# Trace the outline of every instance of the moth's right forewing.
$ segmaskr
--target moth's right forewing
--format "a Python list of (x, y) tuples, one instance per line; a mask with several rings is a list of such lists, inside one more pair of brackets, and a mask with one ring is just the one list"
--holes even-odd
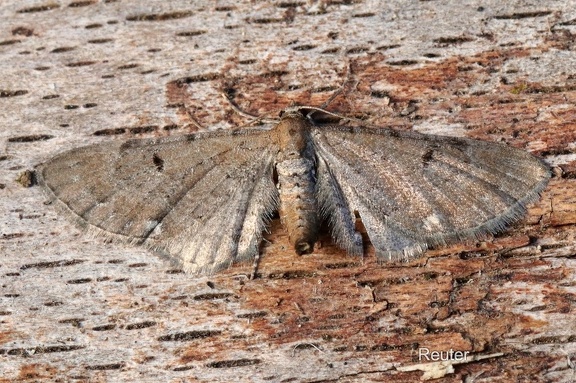
[(318, 157), (322, 158), (348, 201), (350, 209), (358, 210), (377, 253), (383, 258), (405, 258), (422, 253), (428, 246), (475, 238), (486, 234), (500, 231), (508, 224), (518, 219), (524, 214), (526, 204), (536, 199), (545, 186), (550, 175), (546, 166), (538, 159), (528, 153), (504, 145), (468, 139), (425, 135), (413, 132), (397, 132), (390, 129), (361, 127), (355, 128), (333, 126), (316, 128), (313, 137)]

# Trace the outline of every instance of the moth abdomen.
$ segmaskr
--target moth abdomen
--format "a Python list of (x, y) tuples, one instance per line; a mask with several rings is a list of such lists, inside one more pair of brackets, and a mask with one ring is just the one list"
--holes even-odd
[(314, 162), (306, 158), (299, 157), (286, 160), (279, 162), (276, 166), (278, 177), (280, 200), (280, 215), (283, 225), (288, 229), (289, 241), (299, 255), (313, 253), (313, 247), (317, 237), (319, 222), (317, 211), (317, 204), (315, 191), (316, 187), (315, 166)]

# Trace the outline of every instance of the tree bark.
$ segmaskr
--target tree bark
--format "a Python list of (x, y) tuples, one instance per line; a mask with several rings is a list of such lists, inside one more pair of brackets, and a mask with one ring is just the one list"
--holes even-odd
[[(0, 381), (209, 381), (398, 382), (437, 378), (439, 382), (499, 382), (506, 381), (563, 382), (576, 381), (576, 140), (574, 52), (575, 1), (549, 1), (537, 6), (522, 0), (509, 2), (379, 1), (210, 2), (194, 1), (26, 1), (2, 2), (0, 10), (0, 136), (3, 146), (0, 156), (0, 256)], [(253, 265), (243, 264), (209, 277), (191, 277), (149, 250), (88, 237), (49, 204), (38, 187), (25, 188), (15, 180), (25, 171), (65, 150), (96, 142), (182, 134), (197, 130), (241, 127), (251, 120), (238, 114), (220, 94), (224, 93), (245, 112), (272, 117), (291, 104), (319, 106), (340, 91), (326, 108), (341, 115), (367, 119), (373, 124), (431, 133), (501, 141), (543, 157), (555, 174), (539, 201), (530, 207), (527, 217), (504, 233), (482, 241), (431, 250), (423, 257), (405, 264), (377, 264), (371, 245), (362, 259), (347, 257), (324, 232), (320, 248), (310, 255), (296, 257), (278, 220), (273, 221), (262, 250), (258, 279), (247, 280)]]

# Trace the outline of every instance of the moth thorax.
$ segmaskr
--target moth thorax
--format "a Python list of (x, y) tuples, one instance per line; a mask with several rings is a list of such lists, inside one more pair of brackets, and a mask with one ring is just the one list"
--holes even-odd
[(310, 144), (310, 132), (309, 130), (310, 124), (302, 114), (290, 114), (282, 118), (281, 122), (275, 127), (276, 139), (281, 151), (280, 158), (285, 159), (289, 154), (300, 153), (306, 151)]

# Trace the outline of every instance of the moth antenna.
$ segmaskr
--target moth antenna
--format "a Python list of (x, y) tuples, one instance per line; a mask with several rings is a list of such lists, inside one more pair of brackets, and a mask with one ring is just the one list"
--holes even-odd
[(191, 110), (186, 109), (186, 113), (189, 119), (191, 120), (192, 124), (193, 125), (197, 128), (201, 130), (205, 130), (205, 129), (195, 118), (190, 111)]
[(345, 60), (347, 61), (346, 66), (345, 79), (339, 88), (322, 104), (321, 104), (319, 108), (323, 110), (335, 99), (341, 94), (343, 93), (346, 88), (348, 83), (351, 81), (352, 77), (352, 73), (351, 66), (349, 60)]
[(228, 102), (230, 106), (236, 113), (240, 115), (252, 119), (243, 126), (237, 127), (240, 128), (244, 126), (249, 126), (259, 122), (270, 123), (276, 123), (279, 121), (276, 119), (267, 119), (266, 114), (261, 116), (257, 116), (243, 110), (231, 100), (229, 96), (225, 92), (221, 92), (222, 97)]
[(300, 109), (304, 109), (311, 110), (313, 111), (309, 113), (305, 116), (309, 119), (311, 119), (311, 115), (315, 112), (318, 111), (338, 118), (363, 124), (365, 124), (365, 121), (352, 117), (343, 116), (343, 115), (329, 111), (319, 107), (307, 106), (301, 106), (297, 108)]
[(333, 102), (340, 94), (344, 93), (350, 83), (354, 82), (352, 88), (356, 88), (358, 84), (358, 80), (353, 81), (352, 74), (351, 63), (347, 60), (346, 70), (346, 74), (345, 79), (339, 88), (323, 103), (319, 107), (307, 106), (301, 108), (313, 110), (306, 115), (307, 119), (311, 119), (312, 115), (317, 111), (342, 119), (356, 122), (361, 123), (365, 123), (362, 120), (354, 118), (343, 116), (326, 110), (329, 104)]

